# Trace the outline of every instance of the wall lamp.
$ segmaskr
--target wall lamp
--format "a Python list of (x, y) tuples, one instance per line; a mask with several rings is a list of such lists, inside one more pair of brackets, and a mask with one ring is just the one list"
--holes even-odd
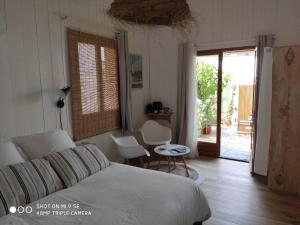
[(64, 101), (68, 94), (69, 94), (70, 90), (70, 86), (67, 86), (61, 89), (60, 90), (60, 96), (56, 104), (58, 106), (56, 107), (60, 109), (64, 107), (65, 103)]
[(62, 109), (65, 105), (65, 100), (70, 91), (71, 87), (69, 86), (67, 86), (61, 89), (60, 90), (59, 95), (60, 97), (58, 99), (56, 103), (57, 108), (59, 108), (59, 115), (60, 127), (63, 131), (62, 116)]

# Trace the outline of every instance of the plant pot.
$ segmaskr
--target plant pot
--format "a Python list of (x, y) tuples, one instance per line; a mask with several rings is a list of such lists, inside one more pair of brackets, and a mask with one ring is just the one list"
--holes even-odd
[(202, 128), (201, 133), (202, 134), (206, 134), (206, 128)]
[(232, 125), (232, 121), (228, 119), (225, 119), (224, 121), (224, 125), (227, 126), (231, 126)]
[(206, 130), (206, 134), (211, 134), (212, 129), (211, 126), (208, 126), (204, 129)]

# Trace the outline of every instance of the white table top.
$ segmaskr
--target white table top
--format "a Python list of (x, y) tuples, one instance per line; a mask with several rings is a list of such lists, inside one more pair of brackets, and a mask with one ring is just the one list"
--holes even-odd
[[(186, 146), (174, 144), (169, 144), (167, 145), (160, 145), (154, 148), (154, 151), (158, 154), (164, 156), (181, 156), (186, 155), (190, 153), (190, 148), (189, 148)], [(173, 149), (177, 149), (180, 148), (185, 148), (186, 150), (186, 151), (182, 153), (171, 152), (168, 150)]]

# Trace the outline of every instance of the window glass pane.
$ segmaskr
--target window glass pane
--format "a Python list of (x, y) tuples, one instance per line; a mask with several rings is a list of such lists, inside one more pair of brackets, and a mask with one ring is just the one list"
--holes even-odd
[(218, 66), (219, 60), (218, 55), (210, 55), (206, 56), (201, 56), (197, 57), (196, 66), (197, 83), (198, 91), (197, 107), (198, 115), (198, 137), (199, 141), (204, 142), (213, 143), (217, 143), (217, 104), (218, 82)]
[(95, 46), (90, 44), (84, 43), (78, 43), (79, 68), (80, 76), (81, 101), (82, 107), (82, 113), (87, 114), (94, 113), (99, 111), (99, 101), (98, 84), (97, 79), (96, 56), (96, 50)]

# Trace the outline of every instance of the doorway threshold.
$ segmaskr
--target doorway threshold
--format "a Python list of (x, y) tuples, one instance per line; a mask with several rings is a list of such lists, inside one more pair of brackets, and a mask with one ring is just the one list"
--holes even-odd
[(250, 159), (250, 152), (245, 151), (241, 151), (225, 149), (221, 149), (221, 153), (220, 156), (221, 158), (233, 160), (238, 161), (249, 163)]

